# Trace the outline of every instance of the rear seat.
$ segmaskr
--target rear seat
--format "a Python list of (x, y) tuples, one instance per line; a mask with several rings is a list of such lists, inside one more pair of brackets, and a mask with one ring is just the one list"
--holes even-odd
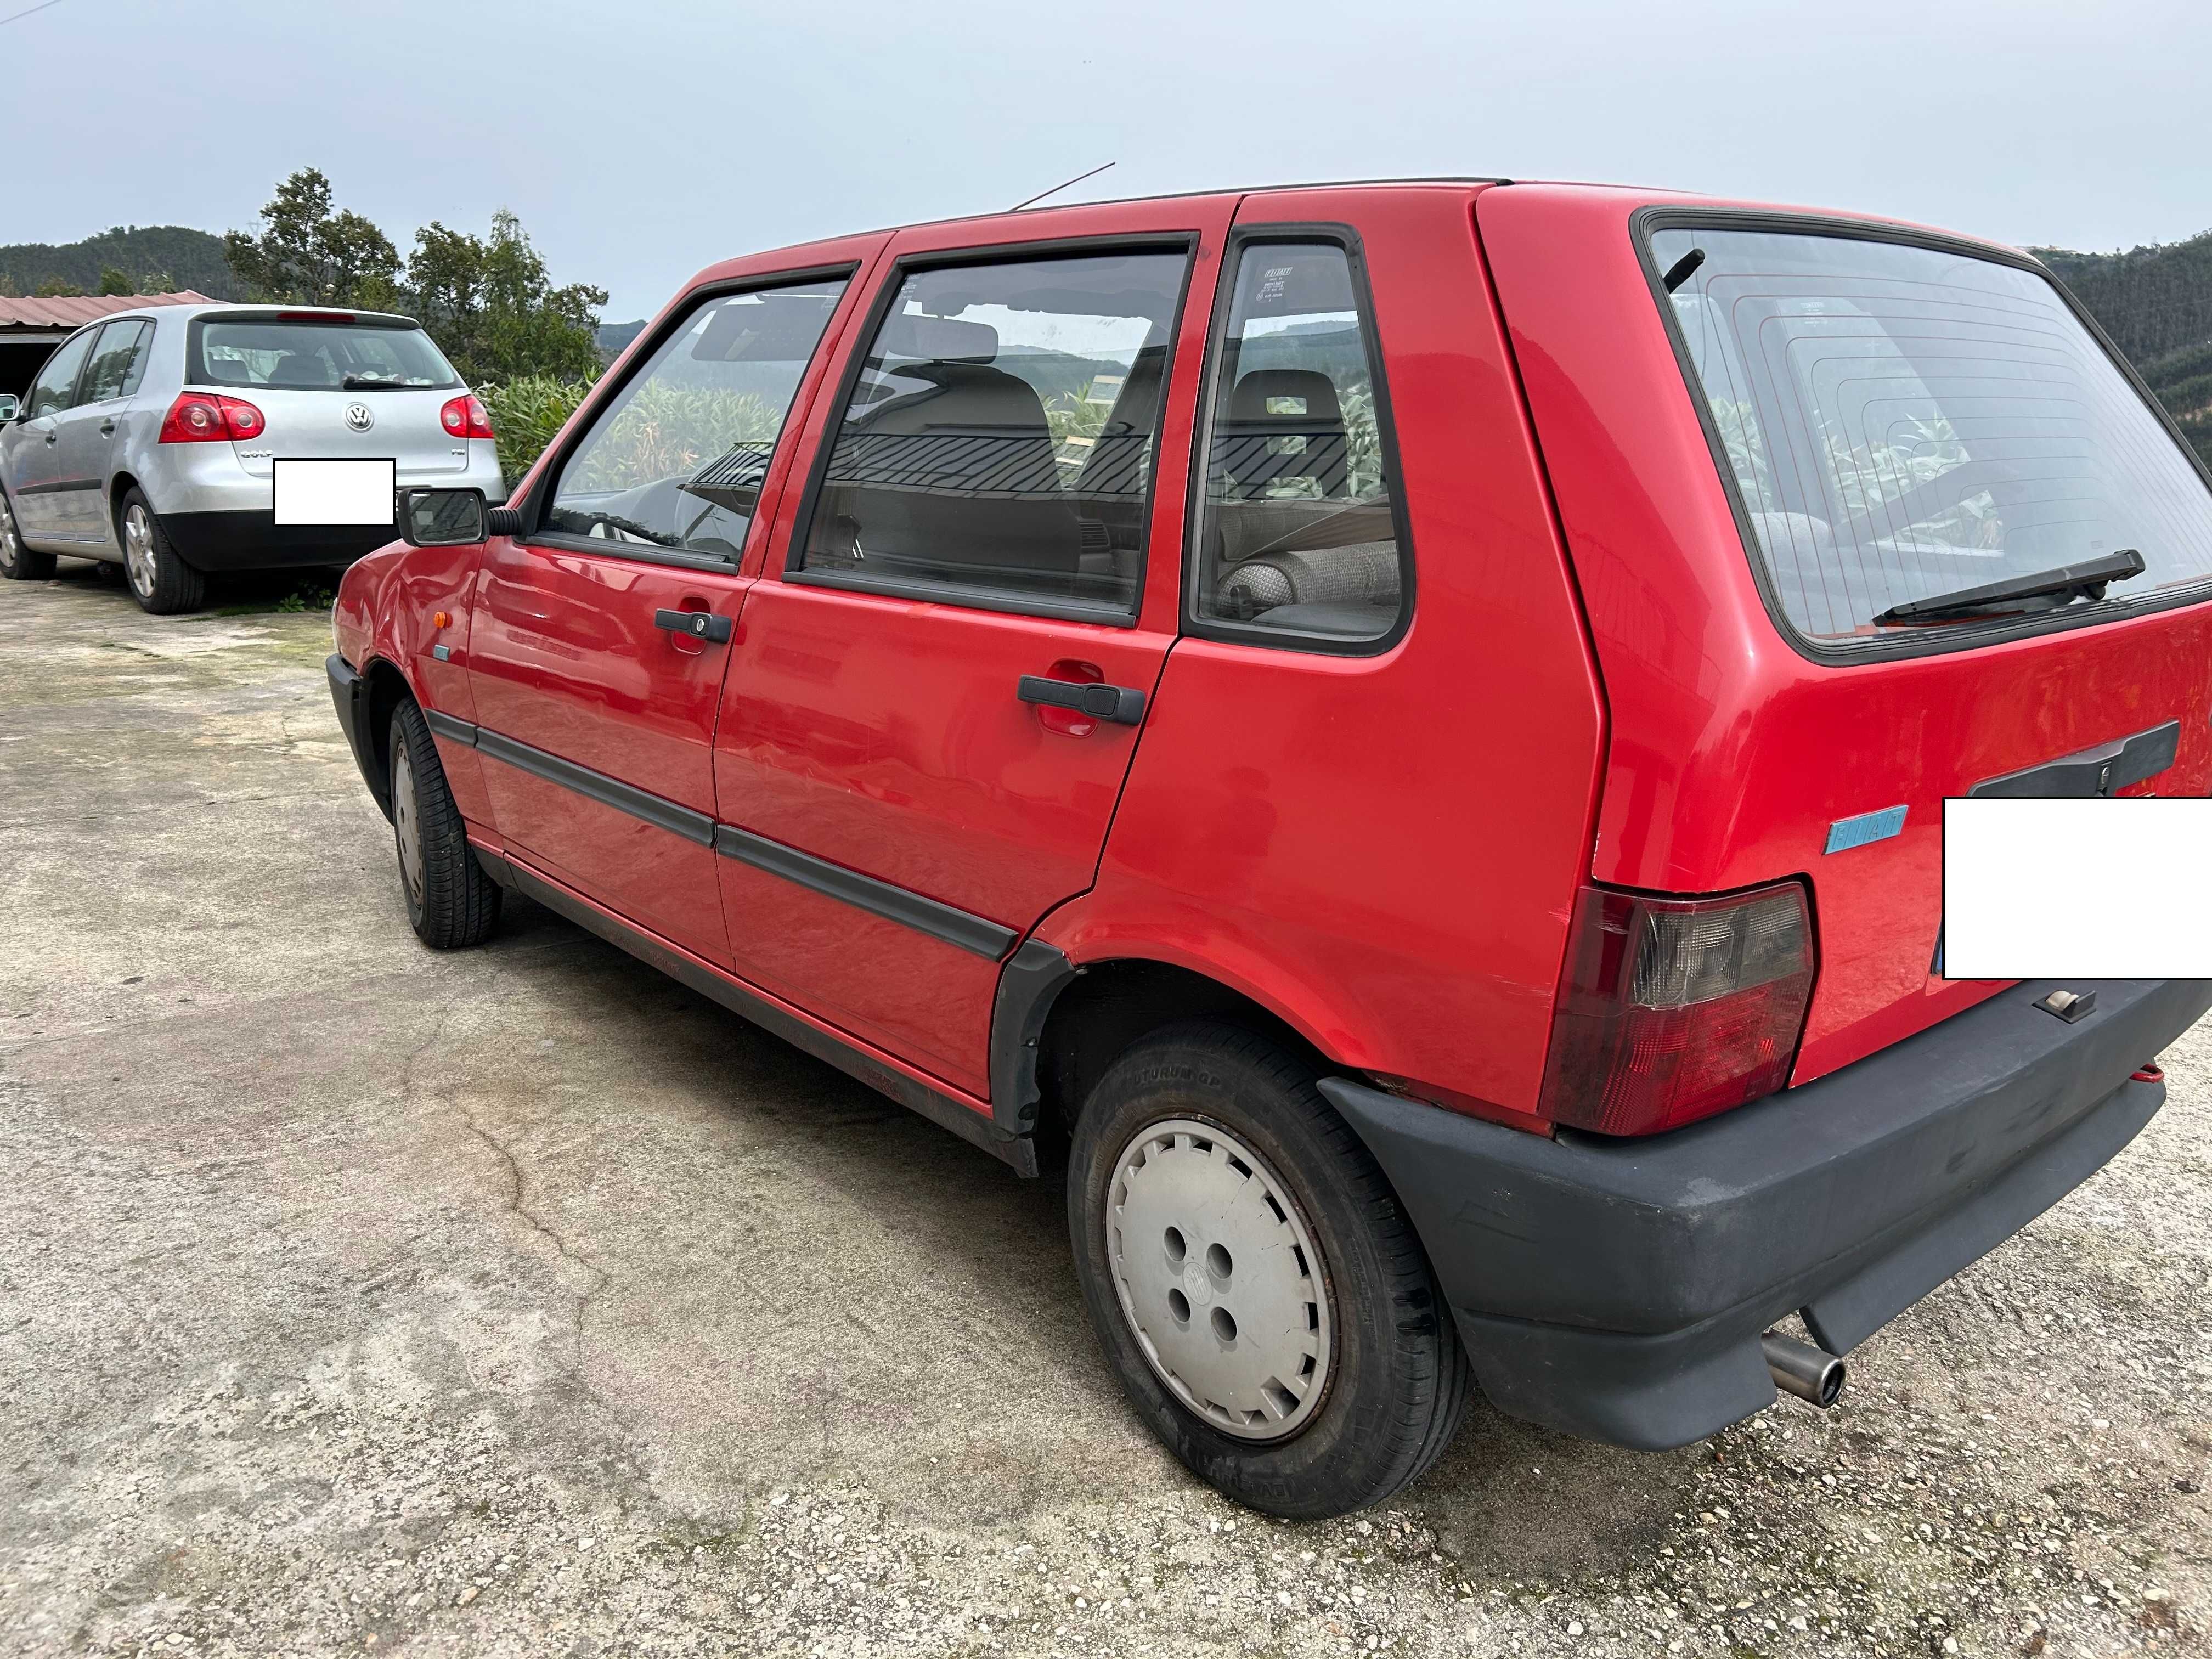
[(1327, 500), (1264, 500), (1224, 502), (1218, 509), (1219, 557), (1225, 571), (1218, 587), (1221, 604), (1231, 614), (1247, 621), (1264, 615), (1273, 623), (1322, 632), (1372, 633), (1376, 611), (1395, 611), (1401, 599), (1400, 562), (1389, 505)]

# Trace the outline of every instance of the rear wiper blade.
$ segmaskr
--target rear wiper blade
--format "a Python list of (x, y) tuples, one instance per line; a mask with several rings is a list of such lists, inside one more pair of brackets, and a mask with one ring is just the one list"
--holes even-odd
[(1953, 619), (2017, 600), (2052, 596), (2100, 600), (2109, 582), (2131, 580), (2146, 570), (2146, 562), (2139, 551), (2128, 548), (2082, 562), (1904, 603), (1887, 610), (1871, 619), (1877, 624)]
[(382, 376), (349, 374), (342, 378), (342, 388), (346, 389), (404, 389), (410, 384), (404, 380)]

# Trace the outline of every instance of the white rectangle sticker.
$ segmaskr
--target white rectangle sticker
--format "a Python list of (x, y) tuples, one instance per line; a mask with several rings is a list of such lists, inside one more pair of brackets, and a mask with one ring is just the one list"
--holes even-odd
[(274, 460), (274, 522), (277, 526), (390, 526), (395, 522), (396, 459), (280, 459)]
[(1948, 979), (2138, 978), (2212, 978), (2212, 799), (1948, 799), (1943, 802), (1943, 900), (1942, 975)]

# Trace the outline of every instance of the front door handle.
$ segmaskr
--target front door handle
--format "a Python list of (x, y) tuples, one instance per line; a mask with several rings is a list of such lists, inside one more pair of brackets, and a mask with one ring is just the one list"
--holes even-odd
[(1022, 702), (1073, 710), (1091, 718), (1133, 726), (1141, 721), (1146, 699), (1143, 690), (1095, 683), (1078, 683), (1024, 674), (1018, 681), (1018, 696)]
[(658, 628), (696, 639), (718, 643), (726, 642), (732, 637), (732, 623), (729, 617), (710, 612), (663, 609), (655, 611), (654, 625)]

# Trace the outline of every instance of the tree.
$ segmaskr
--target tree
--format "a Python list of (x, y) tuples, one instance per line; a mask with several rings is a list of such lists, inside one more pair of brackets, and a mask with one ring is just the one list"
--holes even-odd
[(466, 380), (474, 385), (538, 374), (573, 380), (594, 376), (599, 366), (593, 335), (607, 292), (585, 283), (554, 288), (544, 264), (514, 214), (503, 209), (494, 215), (489, 239), (479, 239), (434, 222), (419, 232), (408, 263), (406, 290), (415, 314)]
[(224, 237), (225, 258), (250, 297), (267, 301), (321, 304), (404, 313), (416, 317), (465, 379), (475, 386), (534, 374), (588, 380), (600, 368), (594, 334), (606, 291), (584, 283), (556, 288), (517, 216), (504, 209), (494, 215), (489, 238), (480, 239), (434, 222), (418, 232), (404, 273), (394, 246), (374, 223), (351, 211), (333, 211), (329, 181), (311, 167), (285, 179), (262, 212), (259, 235), (232, 231)]
[(234, 273), (252, 297), (269, 301), (392, 309), (398, 300), (399, 257), (392, 243), (374, 222), (350, 210), (333, 211), (330, 182), (318, 169), (303, 168), (282, 182), (259, 216), (264, 228), (259, 236), (234, 230), (224, 236), (225, 257)]
[(136, 292), (132, 280), (127, 273), (112, 266), (103, 267), (100, 274), (98, 292), (102, 296), (112, 295), (117, 296), (130, 295)]
[(36, 290), (36, 297), (84, 297), (85, 290), (81, 287), (71, 283), (58, 276), (50, 276), (40, 283)]

